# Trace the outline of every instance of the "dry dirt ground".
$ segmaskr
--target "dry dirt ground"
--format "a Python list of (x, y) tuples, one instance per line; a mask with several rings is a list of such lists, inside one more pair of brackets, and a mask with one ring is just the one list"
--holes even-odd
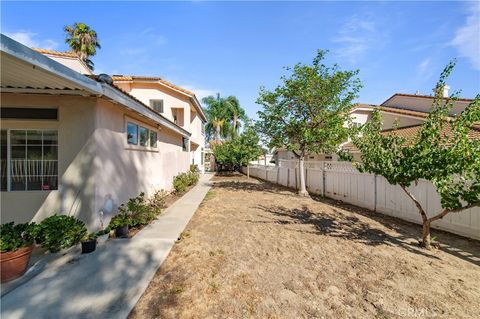
[(241, 176), (213, 178), (214, 186), (191, 221), (131, 314), (129, 318), (480, 318), (480, 242), (437, 231), (432, 232), (441, 247), (430, 252), (418, 247), (419, 226), (329, 200), (300, 198), (287, 189)]

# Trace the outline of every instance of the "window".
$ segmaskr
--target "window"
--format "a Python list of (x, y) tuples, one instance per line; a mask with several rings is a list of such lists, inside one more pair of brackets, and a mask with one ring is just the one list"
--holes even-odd
[(157, 148), (157, 132), (153, 131), (150, 131), (150, 147), (155, 148)]
[(189, 139), (184, 137), (182, 137), (182, 148), (184, 152), (188, 152), (189, 150), (188, 143), (189, 145)]
[(204, 135), (205, 135), (205, 123), (202, 122), (201, 127), (201, 134)]
[(140, 127), (139, 131), (140, 139), (140, 146), (148, 146), (149, 144), (149, 131), (148, 129), (144, 127)]
[(204, 165), (204, 149), (202, 146), (201, 151), (201, 165)]
[(1, 130), (1, 191), (49, 190), (54, 190), (58, 189), (58, 135), (57, 131), (47, 130)]
[(138, 143), (138, 125), (134, 124), (135, 123), (128, 122), (127, 125), (127, 140), (128, 144), (135, 145), (139, 144)]
[(164, 112), (164, 103), (163, 99), (151, 99), (150, 102), (150, 107), (157, 112), (162, 113)]
[(131, 149), (147, 151), (158, 151), (158, 133), (155, 128), (146, 125), (134, 119), (127, 118), (125, 124), (126, 122), (126, 134), (127, 144), (125, 145), (127, 149)]

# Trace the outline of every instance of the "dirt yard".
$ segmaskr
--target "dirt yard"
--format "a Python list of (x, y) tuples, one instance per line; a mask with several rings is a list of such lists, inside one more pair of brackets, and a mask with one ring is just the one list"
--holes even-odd
[(434, 230), (433, 235), (442, 248), (430, 252), (417, 247), (421, 230), (419, 226), (331, 201), (301, 198), (286, 189), (252, 179), (238, 177), (215, 177), (213, 187), (165, 262), (132, 312), (129, 318), (480, 318), (480, 243)]

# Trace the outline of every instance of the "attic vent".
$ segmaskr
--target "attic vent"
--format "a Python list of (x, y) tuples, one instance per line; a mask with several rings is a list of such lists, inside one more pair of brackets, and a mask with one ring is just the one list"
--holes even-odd
[(113, 84), (113, 79), (107, 74), (102, 73), (97, 76), (98, 81), (104, 83), (111, 85)]

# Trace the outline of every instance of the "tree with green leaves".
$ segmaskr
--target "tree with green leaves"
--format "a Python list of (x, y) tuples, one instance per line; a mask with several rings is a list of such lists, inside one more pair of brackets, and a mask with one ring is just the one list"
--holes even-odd
[(311, 65), (298, 63), (292, 68), (286, 68), (289, 74), (281, 78), (282, 84), (271, 92), (261, 87), (257, 103), (263, 106), (263, 110), (258, 112), (259, 120), (258, 125), (270, 148), (285, 148), (294, 153), (299, 162), (300, 186), (299, 195), (308, 196), (306, 189), (304, 167), (304, 159), (307, 154), (336, 152), (339, 144), (347, 139), (348, 133), (344, 124), (348, 118), (350, 110), (362, 84), (357, 77), (359, 71), (341, 71), (336, 63), (330, 67), (323, 64), (326, 51), (319, 50)]
[(244, 110), (235, 96), (229, 96), (225, 98), (221, 97), (219, 93), (215, 96), (209, 96), (202, 99), (202, 102), (207, 105), (206, 110), (207, 122), (206, 127), (207, 137), (208, 141), (214, 139), (216, 143), (219, 143), (221, 139), (233, 138), (238, 134), (238, 130), (240, 126), (240, 121), (246, 122), (248, 119)]
[(97, 33), (87, 25), (79, 22), (75, 22), (72, 26), (65, 26), (64, 30), (66, 33), (66, 37), (65, 41), (70, 47), (73, 52), (77, 54), (80, 59), (92, 70), (94, 69), (94, 63), (89, 59), (96, 54), (96, 48), (100, 49), (101, 46), (98, 40)]
[(231, 136), (233, 137), (237, 135), (242, 122), (249, 121), (245, 111), (240, 105), (238, 99), (234, 96), (228, 96), (225, 100), (226, 112), (228, 117), (231, 124)]
[(213, 140), (217, 143), (220, 143), (221, 137), (225, 137), (225, 129), (227, 122), (228, 115), (226, 111), (224, 99), (217, 93), (216, 97), (210, 96), (203, 98), (202, 101), (206, 106), (205, 113), (206, 113), (207, 121), (205, 128), (208, 141)]
[(228, 166), (234, 169), (238, 169), (242, 166), (247, 166), (249, 162), (258, 158), (263, 152), (263, 150), (259, 144), (260, 139), (253, 126), (247, 125), (241, 134), (229, 140), (224, 141), (214, 146), (213, 151), (217, 164)]
[[(443, 98), (443, 90), (446, 80), (454, 68), (455, 62), (450, 62), (442, 73), (435, 89), (435, 95), (430, 113), (421, 127), (413, 138), (406, 138), (397, 134), (395, 128), (387, 134), (382, 131), (382, 120), (378, 109), (373, 114), (372, 119), (361, 127), (359, 133), (352, 135), (352, 141), (361, 153), (361, 161), (353, 164), (361, 171), (380, 175), (386, 178), (390, 184), (399, 186), (414, 203), (417, 208), (423, 223), (422, 246), (431, 249), (430, 229), (432, 222), (441, 219), (449, 213), (456, 213), (475, 206), (480, 206), (480, 140), (474, 138), (470, 135), (473, 129), (480, 130), (478, 123), (480, 119), (480, 94), (459, 115), (453, 118), (449, 115), (455, 101), (458, 97), (458, 92), (449, 97)], [(417, 183), (420, 178), (432, 182), (440, 196), (442, 209), (438, 212), (427, 212), (409, 188), (412, 184)]]

